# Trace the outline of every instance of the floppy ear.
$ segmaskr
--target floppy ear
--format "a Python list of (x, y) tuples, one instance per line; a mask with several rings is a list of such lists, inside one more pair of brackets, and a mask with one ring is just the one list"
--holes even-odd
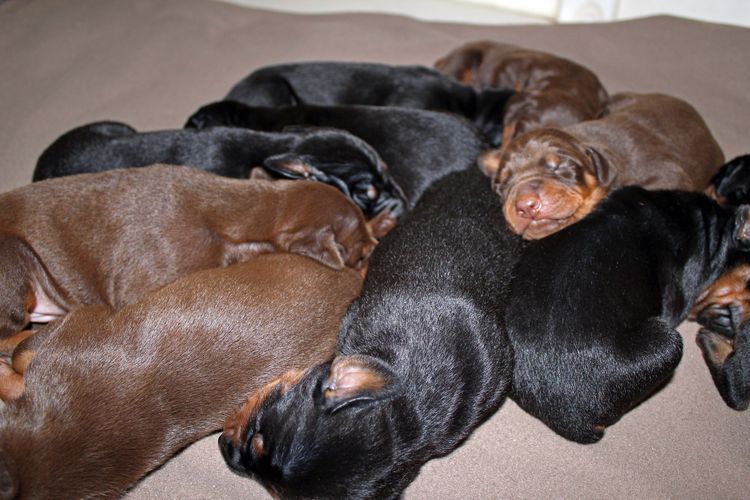
[(750, 205), (741, 205), (736, 211), (734, 216), (732, 234), (734, 246), (741, 251), (750, 251)]
[(367, 223), (374, 238), (379, 239), (383, 237), (395, 227), (397, 223), (397, 218), (392, 215), (389, 209), (384, 209), (374, 217), (367, 222)]
[(337, 356), (332, 362), (327, 379), (323, 382), (322, 393), (324, 406), (332, 412), (336, 411), (356, 402), (381, 400), (392, 395), (397, 386), (395, 375), (389, 366), (379, 359), (364, 355), (352, 355), (350, 356)]
[(586, 153), (590, 159), (594, 167), (594, 172), (599, 183), (604, 186), (610, 185), (613, 180), (613, 173), (607, 160), (594, 148), (588, 146), (584, 148)]
[(311, 167), (308, 161), (301, 156), (291, 153), (285, 153), (266, 158), (263, 162), (263, 166), (268, 170), (286, 178), (297, 179), (308, 179), (311, 175)]
[(284, 250), (309, 257), (336, 270), (341, 270), (345, 267), (344, 247), (336, 242), (334, 231), (329, 225), (321, 228), (310, 227), (306, 227), (295, 232), (288, 232), (280, 234), (278, 238), (278, 243)]
[(478, 165), (480, 169), (485, 175), (493, 180), (500, 170), (500, 162), (504, 149), (491, 149), (482, 152), (478, 160)]

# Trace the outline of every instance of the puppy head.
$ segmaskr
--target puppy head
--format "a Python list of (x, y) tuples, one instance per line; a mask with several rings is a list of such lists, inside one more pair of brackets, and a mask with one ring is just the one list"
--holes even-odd
[(480, 164), (484, 171), (493, 178), (493, 189), (502, 199), (504, 216), (511, 230), (527, 239), (539, 239), (555, 232), (581, 219), (606, 195), (610, 176), (608, 163), (597, 151), (582, 144), (571, 135), (556, 129), (540, 129), (520, 135), (500, 151), (495, 150), (485, 153), (480, 159)]
[(281, 250), (308, 256), (336, 270), (348, 267), (364, 272), (370, 255), (377, 243), (370, 226), (365, 220), (361, 210), (350, 200), (333, 187), (309, 181), (277, 181), (287, 183), (287, 194), (295, 203), (289, 203), (289, 212), (278, 217), (279, 229), (276, 238), (276, 244)]
[(250, 397), (243, 407), (228, 419), (218, 443), (225, 461), (233, 471), (256, 479), (275, 496), (283, 498), (368, 498), (383, 495), (395, 482), (388, 477), (394, 463), (393, 432), (387, 410), (393, 397), (398, 391), (398, 382), (389, 367), (378, 359), (363, 355), (337, 356), (333, 361), (310, 369), (304, 374), (292, 373), (275, 380)]
[(738, 206), (744, 203), (750, 203), (750, 155), (744, 155), (735, 158), (721, 167), (717, 173), (715, 174), (706, 190), (706, 194), (713, 198), (722, 206)]
[(740, 205), (735, 211), (732, 226), (732, 230), (731, 243), (732, 247), (741, 252), (750, 252), (750, 205)]
[[(265, 160), (263, 166), (272, 176), (290, 179), (306, 179), (318, 181), (334, 186), (352, 200), (363, 212), (367, 219), (378, 218), (382, 221), (386, 213), (393, 223), (403, 214), (406, 204), (406, 198), (401, 189), (393, 179), (387, 166), (371, 146), (357, 137), (341, 131), (332, 129), (304, 127), (287, 127), (284, 131), (297, 133), (301, 135), (300, 143), (291, 152), (270, 157)], [(385, 234), (376, 233), (377, 238)]]

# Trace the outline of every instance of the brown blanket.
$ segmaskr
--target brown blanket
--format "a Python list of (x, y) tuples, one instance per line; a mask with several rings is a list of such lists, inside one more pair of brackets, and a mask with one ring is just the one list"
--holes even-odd
[[(141, 130), (180, 127), (188, 115), (204, 103), (223, 97), (232, 84), (252, 70), (266, 64), (307, 60), (364, 61), (428, 65), (462, 43), (482, 39), (497, 40), (556, 53), (584, 64), (596, 72), (609, 91), (665, 92), (689, 101), (702, 114), (728, 158), (750, 151), (748, 83), (750, 79), (750, 30), (665, 17), (599, 25), (526, 26), (484, 26), (426, 23), (394, 16), (364, 15), (299, 16), (252, 10), (205, 0), (8, 0), (0, 4), (0, 192), (27, 184), (40, 151), (66, 130), (89, 121), (105, 119), (122, 120)], [(565, 441), (509, 401), (454, 454), (429, 463), (405, 495), (412, 499), (477, 498), (746, 498), (750, 471), (750, 413), (728, 410), (716, 391), (695, 342), (696, 325), (687, 323), (681, 327), (686, 353), (670, 384), (622, 419), (599, 444), (584, 446)], [(261, 498), (268, 496), (255, 482), (233, 475), (223, 464), (213, 435), (194, 445), (145, 480), (128, 495), (128, 499)]]

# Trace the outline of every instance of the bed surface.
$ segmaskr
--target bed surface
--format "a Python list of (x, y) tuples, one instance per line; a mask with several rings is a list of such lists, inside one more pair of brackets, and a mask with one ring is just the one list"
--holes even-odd
[[(362, 61), (427, 65), (465, 41), (492, 39), (548, 51), (578, 61), (593, 70), (611, 93), (624, 90), (670, 93), (693, 104), (706, 120), (728, 159), (750, 151), (749, 133), (750, 29), (662, 17), (599, 25), (522, 26), (482, 26), (423, 22), (395, 16), (360, 14), (303, 16), (254, 10), (206, 0), (8, 0), (0, 4), (0, 190), (5, 191), (29, 183), (37, 157), (50, 142), (74, 126), (101, 119), (125, 121), (139, 130), (180, 128), (188, 116), (201, 105), (224, 96), (231, 85), (257, 67), (274, 63), (310, 60)], [(685, 353), (672, 381), (664, 389), (624, 417), (597, 445), (580, 445), (566, 441), (509, 401), (454, 454), (428, 463), (404, 496), (408, 499), (495, 498), (747, 498), (750, 474), (750, 413), (732, 411), (721, 401), (695, 343), (696, 325), (687, 322), (680, 327), (685, 343)], [(234, 475), (224, 466), (213, 435), (191, 446), (129, 492), (127, 499), (264, 498), (267, 493), (252, 481)]]

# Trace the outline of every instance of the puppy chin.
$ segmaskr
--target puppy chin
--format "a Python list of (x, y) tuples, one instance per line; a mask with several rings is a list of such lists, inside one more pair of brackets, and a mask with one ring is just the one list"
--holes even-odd
[(528, 240), (534, 240), (541, 239), (554, 233), (572, 224), (575, 220), (571, 218), (565, 219), (543, 219), (535, 220), (528, 224), (524, 230), (520, 234), (523, 239)]

